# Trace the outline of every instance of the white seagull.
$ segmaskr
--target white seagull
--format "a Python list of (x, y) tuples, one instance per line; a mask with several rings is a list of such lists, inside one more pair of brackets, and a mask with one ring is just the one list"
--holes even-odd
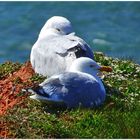
[(100, 105), (104, 102), (106, 96), (106, 92), (103, 84), (101, 80), (97, 75), (100, 71), (105, 71), (110, 72), (112, 71), (111, 67), (103, 66), (98, 65), (95, 61), (89, 58), (83, 57), (76, 59), (72, 64), (69, 70), (69, 71), (63, 73), (58, 75), (53, 76), (48, 79), (47, 79), (37, 87), (33, 89), (28, 89), (27, 91), (32, 93), (33, 94), (29, 97), (31, 98), (39, 101), (44, 102), (47, 104), (54, 104), (58, 105), (61, 104), (65, 104), (68, 108), (72, 108), (77, 107), (80, 105), (83, 107), (88, 107), (88, 108), (92, 107), (96, 107)]
[(36, 42), (33, 46), (31, 50), (30, 60), (33, 68), (35, 72), (41, 74), (41, 75), (50, 77), (52, 75), (61, 73), (69, 69), (71, 65), (74, 60), (80, 57), (88, 57), (92, 59), (94, 58), (93, 53), (91, 49), (87, 43), (83, 40), (75, 35), (75, 33), (73, 33), (71, 24), (69, 20), (63, 17), (58, 16), (54, 16), (47, 21), (43, 28), (42, 28), (37, 41)]

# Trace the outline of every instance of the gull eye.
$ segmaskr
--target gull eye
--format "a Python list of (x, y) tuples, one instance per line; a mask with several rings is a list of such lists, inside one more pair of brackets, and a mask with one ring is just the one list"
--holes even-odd
[(60, 32), (60, 29), (58, 28), (55, 29)]

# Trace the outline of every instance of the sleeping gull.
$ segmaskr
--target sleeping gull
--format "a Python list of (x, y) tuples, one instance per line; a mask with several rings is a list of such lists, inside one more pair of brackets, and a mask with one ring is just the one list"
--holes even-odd
[(69, 34), (73, 32), (72, 26), (70, 21), (64, 17), (58, 16), (54, 16), (49, 19), (47, 21), (43, 27), (42, 28), (39, 35), (39, 38), (44, 38), (48, 33), (48, 29), (51, 29), (55, 31), (53, 33), (57, 32), (56, 33), (56, 35), (65, 35)]
[(50, 77), (50, 76), (61, 73), (69, 69), (71, 65), (74, 60), (80, 57), (88, 57), (92, 59), (93, 59), (93, 53), (91, 49), (87, 43), (72, 32), (72, 27), (70, 21), (63, 17), (55, 16), (48, 20), (42, 29), (36, 42), (33, 46), (31, 50), (30, 60), (33, 68), (35, 72), (41, 74), (41, 75)]
[(47, 104), (54, 104), (58, 105), (62, 103), (63, 104), (65, 104), (68, 108), (72, 108), (77, 107), (80, 105), (83, 107), (95, 107), (101, 105), (104, 101), (106, 96), (106, 92), (103, 84), (101, 80), (97, 75), (97, 73), (101, 71), (105, 71), (109, 72), (113, 70), (109, 67), (105, 66), (100, 66), (93, 60), (89, 58), (83, 57), (76, 59), (72, 64), (69, 71), (63, 73), (58, 75), (53, 76), (48, 79), (47, 79), (37, 87), (33, 89), (28, 89), (27, 91), (32, 93), (33, 95), (30, 96), (30, 98), (35, 99), (39, 101), (44, 102)]

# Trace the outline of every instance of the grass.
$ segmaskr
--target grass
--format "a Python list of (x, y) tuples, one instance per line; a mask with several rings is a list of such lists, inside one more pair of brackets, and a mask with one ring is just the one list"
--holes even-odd
[(6, 76), (10, 73), (12, 73), (17, 70), (21, 67), (21, 64), (17, 63), (7, 62), (5, 63), (0, 65), (0, 79), (1, 79)]
[[(41, 103), (31, 100), (30, 98), (26, 98), (22, 104), (16, 106), (12, 109), (8, 110), (7, 114), (5, 116), (1, 116), (1, 121), (6, 122), (9, 130), (8, 138), (140, 138), (140, 76), (140, 65), (134, 63), (128, 60), (124, 60), (114, 59), (98, 53), (95, 53), (95, 60), (103, 65), (108, 65), (113, 68), (113, 72), (106, 75), (103, 80), (107, 93), (107, 97), (105, 103), (101, 107), (94, 109), (84, 109), (80, 108), (70, 110), (66, 110), (59, 108), (44, 107)], [(35, 75), (30, 79), (34, 82), (43, 81), (43, 78), (37, 75)], [(5, 75), (6, 73), (5, 71), (1, 72)], [(0, 67), (0, 68), (4, 65), (3, 63)], [(7, 72), (14, 72), (12, 70)]]

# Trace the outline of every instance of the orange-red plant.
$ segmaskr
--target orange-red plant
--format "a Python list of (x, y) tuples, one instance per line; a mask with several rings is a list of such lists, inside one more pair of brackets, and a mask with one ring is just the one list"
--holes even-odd
[[(12, 74), (10, 74), (6, 77), (0, 80), (0, 116), (4, 115), (8, 109), (10, 109), (15, 105), (23, 101), (27, 96), (27, 94), (25, 94), (21, 96), (19, 96), (19, 92), (20, 93), (22, 88), (27, 88), (25, 87), (30, 86), (32, 85), (32, 81), (31, 83), (30, 78), (33, 76), (34, 72), (32, 68), (30, 63), (28, 62), (27, 62), (17, 71)], [(0, 138), (7, 138), (8, 132), (8, 131), (7, 127), (6, 122), (1, 122), (0, 120)]]

